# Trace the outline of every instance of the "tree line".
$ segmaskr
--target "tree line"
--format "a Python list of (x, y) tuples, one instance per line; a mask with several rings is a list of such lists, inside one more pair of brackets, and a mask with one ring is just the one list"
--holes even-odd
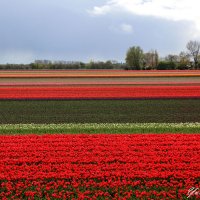
[(79, 62), (68, 62), (70, 63), (64, 62), (65, 63), (59, 62), (36, 62), (28, 64), (0, 64), (0, 70), (39, 70), (46, 69), (44, 70), (63, 69), (63, 70), (70, 69), (113, 69), (136, 70), (173, 70), (180, 69), (178, 70), (200, 69), (200, 41), (189, 41), (186, 46), (187, 51), (181, 51), (178, 55), (170, 54), (163, 58), (160, 58), (157, 50), (151, 50), (145, 53), (140, 46), (133, 46), (129, 48), (126, 54), (125, 63), (121, 63), (114, 61), (109, 60), (104, 62), (102, 61), (90, 61), (89, 63)]
[(156, 50), (152, 50), (146, 53), (145, 54), (143, 50), (141, 47), (137, 46), (130, 47), (127, 52), (126, 57), (126, 65), (127, 69), (141, 70), (151, 70), (155, 69), (160, 70), (172, 70), (177, 69), (181, 70), (190, 69), (199, 69), (200, 67), (200, 42), (196, 41), (189, 41), (186, 46), (187, 51), (186, 52), (182, 51), (179, 55), (170, 54), (165, 57), (166, 58), (160, 59), (159, 60), (159, 55), (157, 51)]
[(101, 61), (93, 62), (95, 61), (91, 61), (88, 63), (80, 62), (62, 63), (49, 63), (37, 62), (29, 64), (1, 64), (0, 66), (0, 70), (77, 70), (86, 69), (84, 70), (91, 69), (125, 69), (126, 64), (122, 63), (115, 62), (111, 61), (107, 61), (105, 62)]

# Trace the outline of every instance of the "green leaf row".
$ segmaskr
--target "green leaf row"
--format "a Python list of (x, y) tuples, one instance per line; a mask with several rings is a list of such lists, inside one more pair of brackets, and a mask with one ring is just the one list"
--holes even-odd
[(47, 124), (78, 123), (128, 123), (189, 123), (200, 122), (200, 99), (163, 99), (161, 100), (68, 100), (58, 101), (54, 100), (20, 101), (0, 101), (0, 124)]
[(123, 134), (146, 133), (161, 133), (159, 134), (166, 133), (200, 133), (200, 123), (82, 123), (77, 124), (71, 123), (67, 124), (0, 124), (0, 135), (7, 135), (30, 134), (85, 134), (100, 134), (104, 133), (109, 134)]

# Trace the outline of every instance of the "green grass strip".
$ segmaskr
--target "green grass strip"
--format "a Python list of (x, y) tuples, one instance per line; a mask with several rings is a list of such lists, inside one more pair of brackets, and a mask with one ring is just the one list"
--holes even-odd
[(30, 134), (77, 134), (81, 133), (94, 134), (103, 133), (110, 134), (119, 133), (123, 134), (146, 133), (200, 133), (200, 123), (99, 123), (101, 124), (94, 123), (76, 124), (70, 123), (72, 124), (4, 124), (0, 125), (0, 135), (7, 135)]

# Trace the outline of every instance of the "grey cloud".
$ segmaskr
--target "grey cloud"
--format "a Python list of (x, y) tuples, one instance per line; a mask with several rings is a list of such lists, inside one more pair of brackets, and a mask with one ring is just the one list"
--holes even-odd
[[(88, 14), (87, 10), (92, 8), (94, 5), (98, 5), (103, 2), (88, 0), (82, 1), (76, 0), (72, 1), (68, 0), (17, 0), (0, 0), (0, 62), (2, 57), (1, 55), (5, 55), (4, 60), (9, 58), (7, 51), (20, 56), (26, 51), (24, 62), (30, 59), (30, 62), (36, 59), (53, 59), (76, 60), (88, 61), (90, 59), (115, 59), (119, 61), (123, 61), (125, 56), (126, 50), (133, 45), (139, 45), (147, 51), (152, 48), (157, 49), (164, 55), (172, 51), (178, 51), (182, 49), (189, 38), (189, 34), (184, 29), (191, 24), (184, 22), (178, 23), (164, 20), (160, 20), (152, 17), (144, 17), (132, 15), (125, 13), (116, 13), (106, 16), (92, 16)], [(128, 24), (133, 27), (134, 31), (130, 34), (124, 34), (123, 31), (116, 31), (110, 27), (120, 27), (121, 24)]]

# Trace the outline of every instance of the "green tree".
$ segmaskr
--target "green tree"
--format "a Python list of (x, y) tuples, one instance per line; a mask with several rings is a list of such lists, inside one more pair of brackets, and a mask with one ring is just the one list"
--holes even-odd
[(126, 63), (131, 69), (135, 69), (138, 70), (142, 69), (142, 68), (144, 64), (144, 54), (142, 49), (138, 46), (132, 46), (134, 47), (130, 47), (127, 52), (126, 57)]

